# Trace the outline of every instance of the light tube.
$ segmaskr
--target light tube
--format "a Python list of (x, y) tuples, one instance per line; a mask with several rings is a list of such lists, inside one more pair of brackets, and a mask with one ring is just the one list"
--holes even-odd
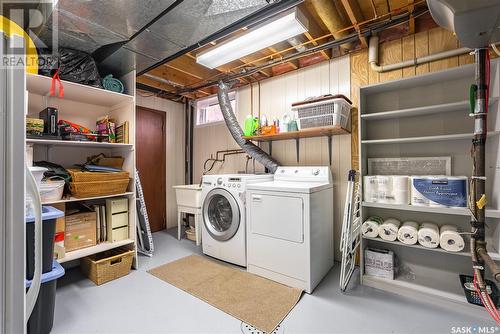
[(262, 25), (250, 29), (243, 34), (214, 47), (198, 55), (196, 59), (197, 63), (212, 69), (250, 54), (303, 33), (308, 30), (308, 24), (307, 20), (298, 9), (294, 9), (279, 16), (273, 20)]

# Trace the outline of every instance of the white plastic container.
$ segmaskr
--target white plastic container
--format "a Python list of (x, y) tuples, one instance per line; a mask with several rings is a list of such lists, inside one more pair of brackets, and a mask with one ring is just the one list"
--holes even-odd
[(176, 192), (176, 198), (178, 207), (179, 206), (195, 208), (201, 208), (202, 203), (201, 202), (201, 192), (202, 188), (196, 184), (191, 185), (183, 185), (173, 186)]
[(64, 190), (65, 182), (64, 180), (50, 180), (41, 182), (40, 187), (40, 195), (42, 202), (48, 202), (61, 200), (63, 195)]

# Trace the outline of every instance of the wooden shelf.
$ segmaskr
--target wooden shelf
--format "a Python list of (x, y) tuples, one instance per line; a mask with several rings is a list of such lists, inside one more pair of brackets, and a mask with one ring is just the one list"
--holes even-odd
[[(470, 102), (467, 100), (458, 102), (448, 103), (411, 108), (389, 111), (377, 112), (361, 114), (359, 118), (366, 120), (378, 120), (398, 118), (405, 117), (410, 117), (427, 115), (432, 114), (449, 112), (460, 111), (465, 111), (469, 110), (470, 106)], [(499, 97), (492, 97), (489, 101), (490, 105), (499, 100)], [(467, 116), (469, 114), (464, 112), (464, 116)]]
[(59, 263), (63, 263), (75, 260), (91, 255), (126, 245), (133, 244), (135, 241), (131, 239), (127, 239), (112, 243), (108, 242), (101, 243), (95, 246), (80, 249), (75, 251), (67, 252), (65, 257), (57, 260)]
[[(415, 206), (411, 205), (389, 204), (366, 202), (362, 202), (362, 207), (377, 208), (394, 210), (398, 210), (431, 213), (464, 216), (470, 216), (470, 211), (466, 208), (457, 208), (437, 207)], [(486, 208), (486, 218), (500, 218), (500, 210)]]
[(337, 135), (350, 134), (350, 131), (339, 126), (332, 126), (328, 127), (323, 127), (307, 129), (291, 132), (284, 132), (272, 135), (243, 136), (244, 139), (255, 141), (264, 142), (295, 139), (308, 138), (326, 136), (332, 136)]
[(58, 146), (88, 147), (99, 148), (122, 149), (132, 149), (134, 144), (112, 143), (101, 142), (79, 141), (54, 140), (42, 139), (26, 139), (26, 143), (30, 143), (35, 145)]
[[(134, 101), (134, 97), (130, 95), (114, 92), (103, 89), (90, 86), (62, 80), (62, 82), (64, 89), (64, 99), (88, 104), (92, 104), (101, 106), (110, 107), (124, 103), (130, 103)], [(27, 88), (28, 92), (38, 95), (44, 96), (48, 96), (51, 86), (52, 78), (40, 75), (32, 74), (27, 74)], [(59, 88), (56, 85), (56, 90)], [(58, 98), (56, 95), (54, 98)]]
[[(382, 139), (368, 140), (362, 140), (361, 143), (366, 145), (375, 144), (397, 144), (412, 143), (435, 142), (443, 141), (464, 140), (472, 140), (473, 136), (474, 136), (472, 132), (471, 133), (459, 134), (442, 135), (430, 136), (414, 137), (398, 138)], [(488, 136), (495, 136), (500, 134), (500, 131), (491, 131), (493, 132), (488, 132)]]
[(134, 195), (134, 192), (127, 192), (125, 193), (117, 194), (102, 196), (91, 197), (85, 198), (78, 198), (72, 197), (55, 201), (51, 201), (43, 202), (42, 205), (47, 205), (61, 203), (78, 202), (83, 201), (96, 200), (117, 197), (129, 196)]

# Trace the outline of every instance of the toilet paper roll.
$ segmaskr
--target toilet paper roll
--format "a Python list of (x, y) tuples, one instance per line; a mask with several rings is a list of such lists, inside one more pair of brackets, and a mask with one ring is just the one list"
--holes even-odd
[(417, 243), (418, 239), (418, 233), (419, 225), (417, 222), (409, 221), (405, 221), (399, 229), (398, 234), (398, 240), (403, 243), (405, 244), (412, 245)]
[(371, 238), (374, 238), (378, 236), (378, 231), (379, 225), (383, 224), (383, 219), (380, 217), (376, 216), (372, 216), (367, 219), (362, 225), (361, 231), (363, 236)]
[(456, 226), (450, 225), (443, 225), (440, 229), (440, 246), (445, 250), (451, 252), (459, 252), (463, 250), (465, 246), (464, 238), (459, 234)]
[(393, 178), (392, 179), (393, 191), (397, 192), (400, 191), (400, 192), (403, 191), (408, 192), (409, 188), (409, 178), (408, 176), (396, 175), (391, 177)]
[(418, 206), (430, 206), (429, 199), (427, 198), (421, 193), (417, 190), (413, 184), (413, 180), (416, 178), (420, 178), (422, 177), (415, 176), (410, 178), (411, 188), (411, 193), (410, 197), (411, 197), (410, 201), (411, 205)]
[(378, 191), (387, 192), (392, 192), (393, 188), (393, 177), (391, 176), (378, 176), (376, 177), (377, 183), (377, 189)]
[(364, 176), (363, 181), (363, 190), (364, 200), (367, 202), (377, 202), (378, 197), (377, 192), (377, 177), (375, 176)]
[(379, 226), (378, 231), (380, 237), (384, 240), (391, 241), (395, 241), (397, 238), (399, 227), (401, 225), (400, 221), (394, 218), (390, 218), (388, 219), (387, 219)]
[(419, 229), (418, 234), (418, 240), (419, 244), (425, 247), (430, 248), (435, 248), (439, 246), (440, 238), (439, 228), (436, 224), (425, 222), (427, 223), (422, 223)]

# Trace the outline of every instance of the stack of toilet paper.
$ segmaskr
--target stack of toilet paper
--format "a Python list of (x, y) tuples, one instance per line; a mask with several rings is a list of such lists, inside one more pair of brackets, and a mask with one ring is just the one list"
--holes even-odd
[(411, 190), (411, 205), (420, 206), (443, 207), (467, 207), (467, 197), (468, 179), (464, 176), (455, 177), (439, 176), (410, 176)]
[(372, 202), (388, 204), (408, 204), (410, 191), (409, 186), (409, 176), (391, 175), (374, 175), (372, 176), (365, 176), (363, 180), (363, 186), (364, 200), (367, 202)]
[(418, 242), (422, 246), (428, 248), (436, 248), (439, 246), (443, 249), (450, 252), (459, 252), (463, 250), (465, 246), (464, 239), (458, 231), (457, 227), (453, 225), (444, 225), (440, 227), (436, 223), (426, 222), (420, 224), (413, 221), (406, 221), (402, 223), (397, 219), (393, 218), (389, 218), (385, 220), (378, 216), (370, 216), (362, 225), (361, 229), (363, 237), (372, 238), (379, 237), (384, 240), (389, 241), (399, 241), (408, 245), (414, 245)]

